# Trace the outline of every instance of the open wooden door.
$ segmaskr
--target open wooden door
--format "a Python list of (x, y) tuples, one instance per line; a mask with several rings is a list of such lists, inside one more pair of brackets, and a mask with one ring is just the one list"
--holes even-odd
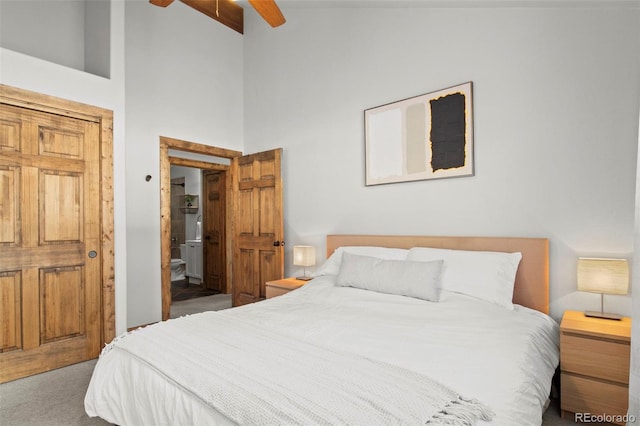
[(282, 278), (284, 274), (284, 238), (281, 163), (282, 148), (232, 159), (233, 192), (234, 201), (233, 298), (233, 305), (237, 306), (258, 301), (265, 298), (265, 282)]
[(203, 287), (216, 290), (227, 294), (226, 276), (227, 262), (227, 231), (226, 221), (227, 199), (227, 172), (216, 170), (203, 170), (202, 177), (203, 198), (202, 233), (203, 261)]
[(3, 322), (0, 337), (0, 383), (97, 357), (102, 346), (101, 329), (101, 301), (102, 281), (101, 272), (100, 125), (95, 122), (0, 103), (0, 192), (2, 207), (0, 211), (0, 318)]

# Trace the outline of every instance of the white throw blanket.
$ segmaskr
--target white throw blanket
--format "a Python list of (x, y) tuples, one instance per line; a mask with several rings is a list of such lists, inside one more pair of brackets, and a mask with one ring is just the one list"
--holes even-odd
[[(291, 337), (219, 312), (209, 312), (153, 325), (119, 337), (104, 349), (101, 357), (108, 357), (110, 351), (125, 351), (145, 362), (208, 405), (240, 425), (370, 425), (374, 424), (405, 425), (443, 424), (472, 425), (479, 419), (489, 420), (494, 416), (489, 408), (477, 401), (464, 398), (445, 386), (425, 376), (403, 368), (357, 355), (333, 350)], [(203, 315), (207, 326), (203, 327)]]

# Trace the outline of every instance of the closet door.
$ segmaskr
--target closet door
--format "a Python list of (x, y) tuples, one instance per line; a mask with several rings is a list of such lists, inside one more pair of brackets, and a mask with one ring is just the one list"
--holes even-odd
[(284, 271), (284, 244), (281, 167), (281, 149), (278, 149), (240, 157), (232, 159), (232, 168), (234, 195), (234, 224), (233, 291), (233, 305), (236, 306), (254, 302), (265, 298), (265, 282), (283, 278)]
[(100, 126), (94, 122), (2, 104), (0, 108), (0, 318), (0, 381), (4, 382), (97, 357), (100, 350), (101, 281), (100, 230), (101, 213), (100, 192)]

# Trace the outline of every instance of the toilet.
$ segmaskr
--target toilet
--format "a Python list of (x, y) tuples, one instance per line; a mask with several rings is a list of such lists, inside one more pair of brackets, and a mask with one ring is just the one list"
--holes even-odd
[(186, 274), (186, 263), (184, 259), (186, 258), (186, 248), (185, 244), (180, 244), (180, 258), (176, 259), (171, 259), (171, 281), (177, 281), (184, 280), (186, 277), (185, 272)]

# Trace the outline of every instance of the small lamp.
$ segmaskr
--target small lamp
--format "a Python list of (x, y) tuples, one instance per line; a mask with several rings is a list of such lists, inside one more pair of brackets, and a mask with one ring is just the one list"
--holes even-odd
[(296, 279), (301, 280), (307, 281), (313, 278), (306, 275), (306, 267), (315, 265), (315, 248), (312, 246), (301, 245), (297, 245), (293, 247), (293, 265), (300, 266), (304, 266), (304, 275), (300, 277), (296, 277)]
[(620, 320), (623, 316), (604, 312), (604, 294), (615, 294), (622, 295), (627, 294), (629, 282), (629, 269), (627, 260), (621, 259), (585, 258), (579, 258), (577, 268), (577, 286), (579, 291), (593, 292), (601, 294), (601, 308), (600, 312), (594, 311), (586, 311), (585, 316), (616, 320)]

